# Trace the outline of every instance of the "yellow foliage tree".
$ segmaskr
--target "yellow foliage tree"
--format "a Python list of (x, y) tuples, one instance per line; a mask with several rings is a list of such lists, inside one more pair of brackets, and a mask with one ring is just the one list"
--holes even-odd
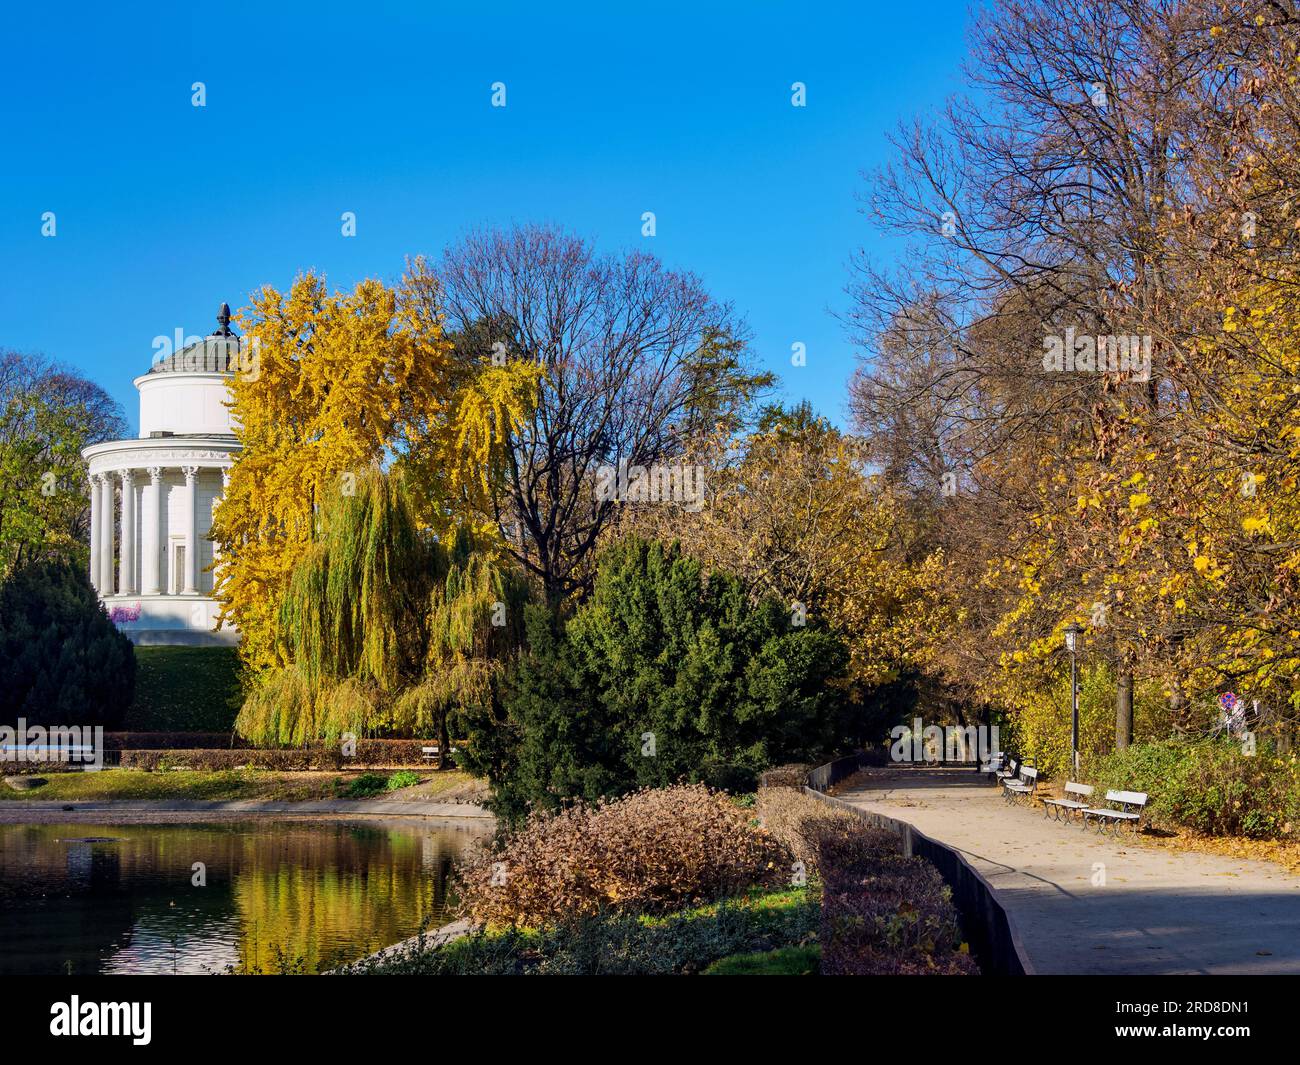
[(277, 628), (281, 604), (293, 570), (318, 536), (320, 511), (332, 496), (350, 494), (366, 472), (396, 458), (419, 488), (421, 522), (440, 535), (462, 525), (483, 534), (487, 490), (507, 433), (529, 414), (543, 370), (526, 362), (500, 366), (459, 358), (445, 335), (437, 285), (423, 259), (416, 258), (396, 287), (365, 279), (350, 292), (328, 292), (325, 277), (310, 272), (298, 277), (286, 294), (265, 286), (238, 319), (244, 328), (242, 370), (232, 380), (233, 411), (242, 448), (214, 516), (213, 537), (220, 547), (216, 592), (224, 620), (232, 621), (242, 633), (241, 655), (254, 672), (286, 664)]
[(915, 535), (898, 499), (865, 470), (864, 456), (857, 442), (814, 415), (806, 405), (789, 412), (770, 408), (755, 433), (738, 443), (725, 436), (693, 457), (707, 468), (705, 499), (697, 513), (652, 504), (635, 507), (622, 524), (654, 538), (680, 541), (684, 550), (710, 566), (744, 577), (756, 595), (775, 595), (808, 624), (824, 624), (844, 639), (850, 650), (850, 681), (856, 686), (874, 686), (893, 680), (901, 669), (919, 666), (948, 607), (937, 594), (944, 570), (942, 554), (915, 550), (908, 537)]

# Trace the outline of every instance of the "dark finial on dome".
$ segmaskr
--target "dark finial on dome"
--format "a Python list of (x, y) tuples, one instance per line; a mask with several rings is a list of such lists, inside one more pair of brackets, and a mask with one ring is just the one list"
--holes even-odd
[(211, 335), (227, 337), (234, 335), (230, 328), (231, 315), (228, 303), (222, 302), (217, 318), (219, 328)]

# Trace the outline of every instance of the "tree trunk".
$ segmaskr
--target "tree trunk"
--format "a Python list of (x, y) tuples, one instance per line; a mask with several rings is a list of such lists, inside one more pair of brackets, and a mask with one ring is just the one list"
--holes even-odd
[(1178, 738), (1183, 739), (1188, 735), (1190, 724), (1191, 704), (1179, 682), (1174, 682), (1169, 699), (1169, 704), (1172, 730)]
[(1132, 693), (1133, 678), (1130, 670), (1122, 669), (1117, 678), (1116, 727), (1116, 750), (1124, 750), (1131, 744), (1133, 736), (1133, 716)]
[(438, 734), (438, 753), (435, 765), (437, 770), (442, 770), (446, 765), (449, 746), (448, 731), (448, 710), (444, 709), (440, 715)]

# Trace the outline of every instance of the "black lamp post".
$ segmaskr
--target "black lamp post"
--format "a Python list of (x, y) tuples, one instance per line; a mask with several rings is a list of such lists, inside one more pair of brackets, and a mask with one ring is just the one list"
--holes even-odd
[(1072, 728), (1071, 743), (1073, 776), (1077, 779), (1079, 771), (1079, 726), (1077, 672), (1077, 658), (1078, 638), (1085, 630), (1074, 621), (1064, 629), (1065, 648), (1071, 655), (1071, 696)]

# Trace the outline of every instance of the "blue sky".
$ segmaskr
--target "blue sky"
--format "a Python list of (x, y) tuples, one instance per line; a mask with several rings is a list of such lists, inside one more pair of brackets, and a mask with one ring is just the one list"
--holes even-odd
[[(157, 335), (211, 332), (220, 301), (239, 307), (264, 282), (284, 288), (301, 269), (317, 267), (339, 288), (366, 276), (393, 279), (410, 253), (435, 255), (472, 225), (518, 221), (557, 221), (609, 249), (646, 244), (668, 264), (693, 270), (750, 323), (758, 360), (780, 374), (787, 399), (806, 398), (843, 425), (845, 386), (856, 356), (832, 312), (845, 308), (846, 262), (856, 248), (891, 255), (859, 210), (862, 175), (889, 156), (885, 136), (903, 118), (932, 109), (957, 89), (965, 46), (966, 2), (657, 4), (370, 3), (169, 6), (24, 5), (7, 10), (0, 62), (0, 347), (41, 352), (69, 363), (111, 391), (134, 427), (138, 412), (132, 378), (148, 369)], [(640, 235), (642, 212), (656, 212), (658, 232), (651, 240)], [(807, 367), (790, 366), (791, 343), (807, 344)], [(340, 235), (342, 212), (356, 212), (357, 236)], [(807, 107), (789, 104), (794, 81), (807, 84)], [(507, 107), (489, 106), (495, 81), (506, 83)], [(57, 237), (41, 236), (42, 213), (56, 213)], [(195, 81), (206, 83), (206, 107), (190, 105)]]

